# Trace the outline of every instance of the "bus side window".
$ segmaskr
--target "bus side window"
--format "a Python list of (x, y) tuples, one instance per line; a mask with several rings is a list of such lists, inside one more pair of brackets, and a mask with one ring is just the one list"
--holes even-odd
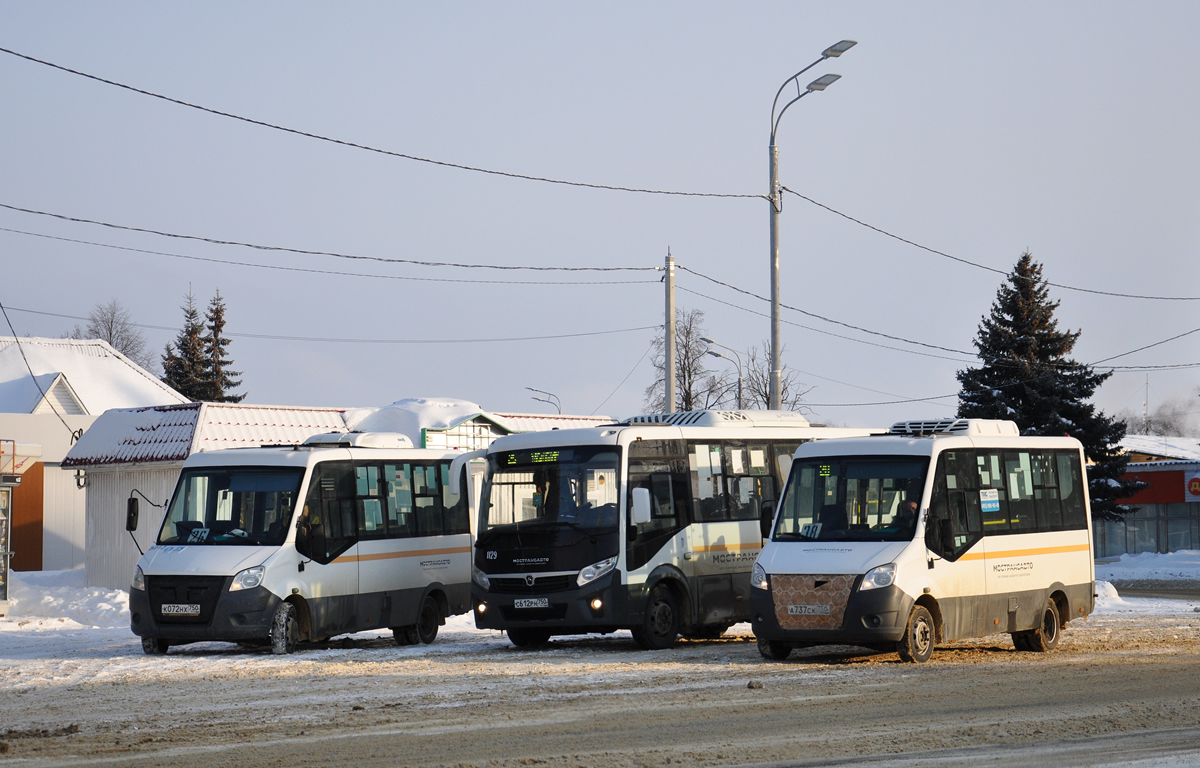
[(719, 445), (708, 443), (692, 443), (689, 448), (688, 456), (691, 478), (691, 488), (694, 507), (694, 520), (698, 522), (716, 522), (729, 519), (723, 480), (722, 453)]
[(301, 522), (303, 542), (298, 541), (297, 550), (316, 562), (329, 563), (357, 541), (357, 528), (355, 518), (355, 476), (352, 464), (348, 462), (326, 462), (316, 465)]
[(1084, 484), (1078, 451), (1056, 451), (1059, 493), (1062, 505), (1063, 524), (1066, 529), (1086, 529), (1088, 511), (1084, 502)]
[(1054, 454), (1049, 452), (1035, 452), (1030, 455), (1034, 495), (1034, 505), (1038, 531), (1053, 531), (1062, 529), (1062, 514)]
[(380, 490), (380, 466), (373, 464), (360, 464), (355, 466), (356, 498), (358, 533), (361, 538), (379, 538), (384, 536), (386, 532), (383, 510), (383, 500)]
[(405, 538), (414, 535), (415, 529), (411, 488), (411, 464), (384, 464), (383, 469), (383, 476), (385, 487), (385, 499), (387, 506), (387, 524), (388, 536), (394, 538)]
[(729, 517), (734, 520), (755, 520), (759, 518), (761, 506), (761, 490), (765, 482), (770, 480), (767, 467), (767, 447), (762, 445), (748, 446), (727, 443), (724, 447), (724, 455), (727, 478), (726, 482)]
[(980, 500), (984, 500), (983, 491), (990, 491), (988, 502), (982, 506), (983, 530), (985, 535), (989, 534), (1009, 531), (1009, 505), (1001, 463), (1001, 452), (997, 450), (979, 450), (976, 457), (977, 478)]
[(416, 512), (418, 534), (422, 536), (445, 534), (441, 493), (438, 485), (436, 468), (431, 465), (414, 464), (412, 467), (414, 500)]
[(456, 479), (450, 479), (450, 462), (443, 462), (439, 466), (443, 497), (444, 523), (444, 529), (447, 534), (461, 534), (469, 532), (469, 515), (465, 481), (466, 471)]

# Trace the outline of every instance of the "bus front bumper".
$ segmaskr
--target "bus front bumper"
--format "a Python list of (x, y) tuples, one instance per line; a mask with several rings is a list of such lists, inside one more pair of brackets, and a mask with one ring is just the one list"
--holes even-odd
[(904, 637), (908, 617), (915, 600), (894, 585), (862, 592), (855, 589), (847, 597), (841, 624), (833, 627), (826, 616), (790, 616), (788, 607), (782, 599), (778, 606), (771, 590), (751, 589), (750, 601), (753, 631), (757, 638), (784, 643), (792, 643), (798, 646), (840, 644), (874, 646), (895, 643)]
[(138, 636), (182, 642), (217, 641), (236, 642), (267, 639), (275, 611), (283, 600), (261, 586), (253, 589), (236, 592), (221, 591), (210, 616), (206, 622), (158, 618), (146, 590), (131, 589), (129, 602), (131, 631)]
[(618, 573), (614, 572), (582, 587), (557, 592), (520, 594), (490, 592), (473, 582), (471, 586), (472, 606), (476, 627), (482, 629), (534, 629), (556, 635), (596, 633), (607, 633), (629, 625), (630, 615), (628, 611), (629, 598), (626, 587), (620, 584)]

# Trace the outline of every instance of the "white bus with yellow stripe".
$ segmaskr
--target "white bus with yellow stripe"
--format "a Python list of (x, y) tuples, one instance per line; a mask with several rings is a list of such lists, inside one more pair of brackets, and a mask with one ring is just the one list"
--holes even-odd
[(764, 657), (783, 660), (793, 648), (826, 644), (851, 644), (898, 651), (904, 661), (926, 662), (937, 643), (1007, 632), (1019, 651), (1051, 651), (1058, 643), (1062, 626), (1070, 619), (1086, 617), (1094, 608), (1094, 567), (1087, 483), (1082, 445), (1075, 438), (1022, 437), (1013, 421), (959, 420), (896, 423), (887, 435), (807, 444), (797, 450), (770, 538), (756, 562), (752, 576), (753, 629)]
[(170, 646), (200, 641), (225, 641), (269, 645), (275, 653), (291, 653), (300, 641), (389, 627), (400, 644), (432, 643), (445, 617), (468, 611), (471, 543), (469, 499), (462, 453), (414, 448), (406, 436), (393, 433), (336, 433), (312, 437), (302, 445), (194, 453), (185, 463), (156, 542), (142, 557), (135, 571), (130, 598), (131, 627), (149, 654), (165, 653)]
[(717, 636), (734, 623), (749, 619), (749, 573), (773, 513), (781, 484), (797, 445), (818, 438), (869, 434), (871, 430), (815, 428), (796, 412), (700, 411), (635, 417), (609, 426), (504, 436), (487, 449), (487, 474), (481, 495), (473, 573), (472, 596), (477, 627), (506, 630), (515, 646), (539, 646), (555, 635), (632, 630), (636, 641), (645, 648), (662, 648), (674, 643), (679, 634), (695, 637)]

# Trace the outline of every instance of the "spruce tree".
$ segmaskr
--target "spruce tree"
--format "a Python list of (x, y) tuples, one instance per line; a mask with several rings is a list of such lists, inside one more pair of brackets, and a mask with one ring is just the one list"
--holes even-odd
[(242, 375), (237, 371), (230, 370), (233, 361), (227, 356), (230, 340), (222, 335), (225, 327), (225, 305), (218, 288), (210, 303), (205, 316), (207, 332), (203, 340), (206, 365), (204, 393), (203, 400), (214, 402), (241, 402), (247, 394), (231, 395), (229, 391), (241, 386), (241, 381), (233, 378)]
[(184, 313), (184, 324), (173, 344), (167, 344), (162, 360), (164, 374), (161, 380), (184, 396), (194, 401), (203, 400), (206, 391), (207, 369), (205, 354), (204, 328), (200, 321), (200, 315), (196, 308), (193, 294), (189, 291), (186, 297), (186, 303), (181, 308)]
[(1086, 457), (1093, 518), (1116, 520), (1133, 509), (1118, 502), (1138, 491), (1145, 484), (1120, 480), (1128, 461), (1117, 445), (1126, 434), (1126, 423), (1106, 416), (1087, 401), (1112, 372), (1100, 373), (1068, 357), (1081, 333), (1059, 330), (1054, 314), (1060, 302), (1051, 301), (1041, 265), (1026, 251), (998, 291), (989, 316), (982, 318), (975, 344), (982, 366), (957, 372), (960, 385), (958, 417), (1014, 420), (1023, 435), (1076, 437), (1083, 445)]

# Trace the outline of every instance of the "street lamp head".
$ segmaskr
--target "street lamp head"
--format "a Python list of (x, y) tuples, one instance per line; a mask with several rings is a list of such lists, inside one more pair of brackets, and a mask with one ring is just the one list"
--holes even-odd
[(837, 74), (827, 74), (813, 81), (806, 87), (808, 92), (815, 91), (822, 91), (842, 77)]
[(700, 337), (700, 340), (706, 343), (711, 344), (715, 344), (716, 342), (712, 339), (705, 337)]
[(725, 356), (718, 352), (713, 351), (709, 350), (705, 353), (708, 355), (724, 359), (728, 359)]
[(844, 53), (857, 44), (857, 41), (849, 40), (843, 40), (839, 42), (823, 51), (822, 56), (826, 58), (835, 58)]

